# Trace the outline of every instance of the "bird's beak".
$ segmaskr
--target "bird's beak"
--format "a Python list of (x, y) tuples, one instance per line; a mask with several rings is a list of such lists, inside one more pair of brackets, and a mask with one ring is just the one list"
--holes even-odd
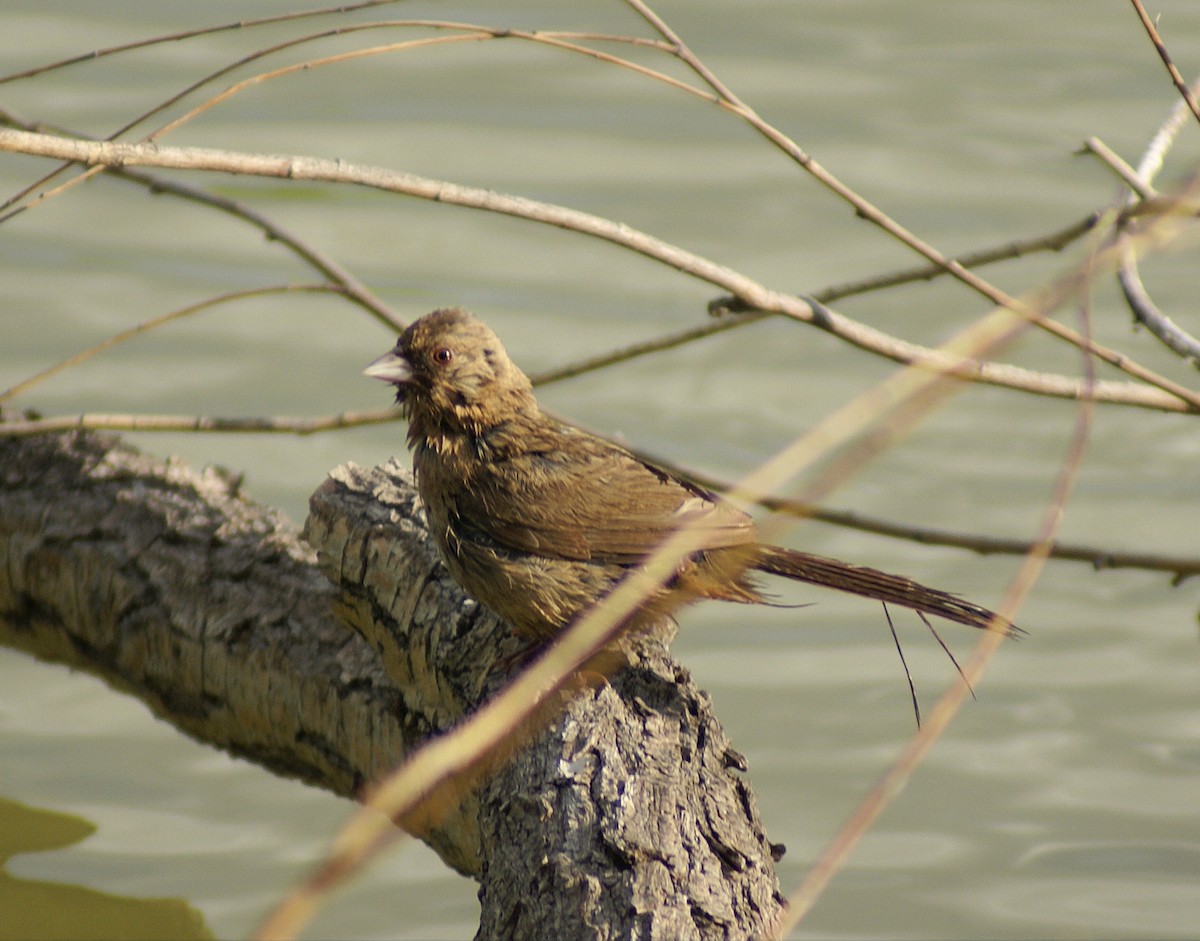
[(388, 352), (374, 361), (363, 370), (364, 375), (395, 385), (401, 385), (409, 383), (413, 377), (412, 369), (409, 363), (404, 357), (393, 350)]

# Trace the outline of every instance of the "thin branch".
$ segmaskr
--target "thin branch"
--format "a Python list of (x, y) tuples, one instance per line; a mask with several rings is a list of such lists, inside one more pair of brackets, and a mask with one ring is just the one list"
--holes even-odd
[(167, 194), (214, 208), (247, 222), (262, 231), (268, 240), (281, 244), (332, 282), (338, 292), (358, 305), (390, 330), (401, 332), (406, 325), (396, 312), (348, 270), (327, 254), (273, 220), (242, 202), (217, 195), (178, 181), (167, 180), (159, 176), (122, 168), (112, 170), (113, 174), (148, 188), (152, 194)]
[[(1123, 260), (1117, 271), (1118, 281), (1124, 296), (1135, 318), (1155, 337), (1165, 346), (1196, 368), (1200, 370), (1200, 340), (1181, 327), (1155, 304), (1142, 282), (1137, 264), (1135, 251), (1130, 250), (1123, 252)], [(1123, 239), (1122, 248), (1126, 245)]]
[(1096, 136), (1086, 138), (1081, 152), (1088, 152), (1096, 156), (1110, 169), (1135, 193), (1144, 200), (1151, 200), (1159, 195), (1139, 173)]
[[(900, 362), (913, 362), (935, 369), (946, 369), (945, 357), (929, 349), (903, 341), (797, 297), (772, 290), (738, 272), (628, 226), (587, 213), (555, 205), (385, 169), (307, 157), (259, 155), (198, 148), (182, 148), (87, 141), (0, 128), (0, 150), (9, 150), (103, 166), (152, 166), (177, 169), (197, 169), (299, 180), (350, 183), (530, 220), (589, 235), (626, 248), (731, 292), (750, 308), (782, 314), (819, 327), (859, 347)], [(1094, 392), (1103, 401), (1177, 412), (1200, 410), (1200, 394), (1133, 365), (1127, 356), (1087, 343), (1094, 354), (1128, 372), (1149, 376), (1156, 388), (1120, 383), (1098, 383)], [(1077, 400), (1084, 390), (1071, 380), (1037, 381), (1026, 370), (962, 359), (953, 366), (957, 377), (1016, 388), (1029, 381), (1040, 394)], [(1024, 308), (1034, 318), (1046, 319), (1025, 304)]]
[[(1189, 116), (1189, 110), (1185, 100), (1176, 101), (1167, 118), (1151, 140), (1138, 164), (1137, 175), (1147, 183), (1152, 183), (1163, 166), (1166, 156)], [(1193, 86), (1193, 94), (1200, 90), (1200, 79)]]
[[(1039, 252), (1059, 252), (1095, 228), (1102, 215), (1099, 211), (1091, 213), (1079, 220), (1052, 232), (956, 256), (952, 260), (965, 268), (976, 268), (1002, 261), (1017, 259)], [(823, 303), (917, 281), (930, 281), (948, 274), (945, 266), (928, 264), (873, 277), (832, 286), (812, 295)]]
[(200, 148), (183, 148), (81, 140), (0, 128), (0, 149), (107, 167), (149, 166), (174, 169), (193, 169), (296, 180), (346, 183), (523, 218), (578, 232), (617, 244), (725, 289), (760, 308), (803, 315), (810, 311), (806, 302), (770, 290), (744, 275), (625, 225), (565, 207), (421, 177), (413, 174), (313, 157), (264, 155)]
[[(384, 53), (452, 42), (473, 41), (489, 38), (486, 33), (462, 36), (440, 37), (409, 41), (353, 51), (312, 61), (298, 63), (247, 78), (235, 84), (143, 137), (140, 143), (150, 143), (233, 97), (245, 89), (269, 80), (320, 66)], [(18, 214), (59, 195), (90, 179), (105, 169), (104, 165), (97, 165), (56, 187), (38, 193), (36, 198), (0, 217), (0, 223), (6, 222)], [(123, 133), (150, 116), (159, 112), (214, 78), (242, 64), (238, 62), (227, 66), (199, 80), (129, 123), (105, 140), (112, 142)], [(5, 209), (34, 192), (69, 168), (69, 164), (58, 168), (8, 199), (0, 208)], [(288, 41), (246, 57), (245, 62), (312, 38), (305, 37), (300, 40)], [(318, 36), (337, 35), (337, 29)]]
[(633, 360), (648, 355), (680, 347), (691, 342), (754, 323), (766, 318), (768, 313), (743, 317), (729, 317), (695, 327), (662, 335), (646, 341), (625, 346), (597, 356), (580, 360), (535, 374), (530, 377), (535, 386), (545, 385), (586, 374), (613, 365)]
[(1200, 104), (1176, 67), (1161, 37), (1140, 0), (1131, 0), (1134, 7), (1148, 35), (1155, 47), (1177, 89), (1193, 115), (1200, 121)]
[[(1150, 333), (1168, 348), (1188, 361), (1196, 368), (1200, 368), (1200, 341), (1182, 328), (1155, 304), (1141, 279), (1137, 255), (1131, 237), (1132, 228), (1137, 222), (1131, 218), (1123, 218), (1118, 227), (1117, 243), (1120, 260), (1117, 271), (1119, 285), (1136, 320), (1144, 325)], [(1138, 190), (1144, 201), (1158, 200), (1151, 184), (1162, 166), (1166, 155), (1188, 116), (1188, 103), (1186, 99), (1177, 102), (1149, 144), (1136, 169), (1130, 171), (1143, 188)], [(1130, 198), (1130, 209), (1141, 208)], [(1143, 190), (1151, 192), (1150, 198), (1145, 196)]]
[(21, 436), (82, 429), (151, 432), (285, 433), (303, 436), (320, 432), (395, 421), (400, 413), (394, 408), (345, 412), (333, 415), (307, 418), (291, 418), (282, 416), (233, 418), (226, 417), (114, 414), (88, 414), (16, 421), (0, 423), (0, 436)]
[(233, 292), (211, 298), (138, 323), (132, 327), (111, 336), (99, 343), (52, 365), (0, 392), (0, 404), (10, 400), (57, 374), (81, 364), (99, 353), (171, 322), (223, 304), (259, 297), (285, 293), (343, 293), (339, 287), (326, 284), (288, 285), (265, 287)]
[(997, 306), (1013, 310), (1047, 332), (1141, 380), (1190, 401), (1194, 409), (1200, 404), (1200, 399), (1183, 387), (1151, 372), (1123, 355), (1099, 345), (1059, 322), (1043, 316), (957, 262), (947, 257), (864, 198), (821, 165), (785, 134), (763, 119), (724, 87), (693, 51), (641, 0), (625, 0), (630, 5), (671, 43), (677, 57), (715, 89), (725, 102), (749, 124), (822, 184), (852, 206), (857, 214), (945, 270), (957, 280), (988, 299)]
[(159, 36), (99, 49), (29, 69), (0, 76), (0, 84), (21, 80), (74, 65), (154, 45), (178, 42), (192, 38), (222, 32), (245, 29), (292, 20), (328, 15), (341, 15), (363, 9), (398, 3), (403, 0), (363, 0), (357, 3), (345, 4), (314, 10), (293, 12), (193, 29)]
[[(751, 498), (754, 504), (773, 512), (925, 545), (964, 549), (983, 556), (996, 555), (1025, 556), (1034, 545), (1028, 540), (991, 536), (895, 522), (854, 512), (822, 507), (785, 497), (761, 495)], [(1200, 556), (1173, 556), (1108, 548), (1056, 541), (1050, 546), (1049, 556), (1057, 560), (1081, 562), (1098, 571), (1110, 569), (1133, 569), (1163, 572), (1172, 575), (1172, 584), (1178, 584), (1187, 578), (1200, 575)], [(647, 452), (635, 449), (635, 453), (710, 490), (727, 493), (733, 486), (728, 480), (681, 467)]]
[[(980, 637), (973, 656), (961, 674), (964, 683), (951, 685), (935, 705), (924, 726), (912, 738), (898, 758), (865, 797), (806, 874), (771, 932), (771, 938), (783, 938), (805, 917), (866, 832), (903, 789), (926, 756), (978, 684), (1003, 639), (990, 630)], [(1048, 501), (1032, 551), (1026, 556), (998, 611), (1008, 617), (1027, 597), (1044, 566), (1083, 462), (1094, 412), (1094, 402), (1081, 399), (1077, 420), (1051, 497)], [(1090, 335), (1086, 290), (1091, 278), (1085, 276), (1081, 290), (1080, 317), (1083, 334)], [(1095, 366), (1092, 358), (1082, 353), (1084, 381), (1093, 381)], [(1087, 268), (1094, 266), (1102, 253), (1096, 250)]]
[[(109, 174), (144, 186), (153, 194), (167, 194), (214, 208), (250, 223), (263, 232), (267, 239), (283, 245), (333, 283), (342, 294), (357, 304), (390, 329), (401, 332), (405, 324), (390, 307), (350, 272), (328, 255), (271, 219), (241, 202), (211, 193), (185, 183), (166, 179), (160, 176), (130, 169), (109, 167)], [(30, 132), (36, 132), (34, 126), (17, 120), (0, 109), (10, 121)]]
[[(200, 28), (115, 46), (0, 78), (0, 84), (87, 61), (164, 43), (181, 41), (200, 36), (236, 29), (249, 28), (313, 16), (351, 12), (364, 8), (399, 2), (399, 0), (369, 0), (364, 3), (345, 7), (285, 14), (251, 20)], [(356, 25), (327, 30), (258, 50), (215, 71), (162, 100), (152, 108), (131, 120), (107, 136), (106, 140), (115, 140), (156, 114), (161, 113), (194, 91), (224, 75), (254, 60), (300, 43), (335, 36), (365, 27)], [(5, 211), (34, 192), (40, 193), (31, 205), (35, 205), (91, 178), (98, 170), (94, 168), (52, 190), (39, 192), (48, 184), (71, 167), (70, 162), (56, 168), (0, 203), (0, 211)], [(0, 217), (1, 223), (30, 206), (25, 206)]]
[[(748, 307), (736, 297), (725, 296), (713, 300), (707, 307), (714, 320), (706, 324), (667, 334), (543, 372), (531, 377), (535, 385), (547, 384), (581, 375), (643, 356), (679, 347), (694, 341), (759, 322), (774, 315)], [(1050, 233), (956, 256), (964, 266), (973, 267), (1024, 257), (1042, 251), (1059, 251), (1093, 229), (1100, 218), (1100, 213), (1092, 213), (1082, 219)], [(934, 264), (891, 272), (824, 288), (811, 294), (812, 298), (824, 304), (841, 299), (918, 281), (928, 281), (947, 276), (945, 269)]]
[[(141, 139), (143, 143), (155, 140), (250, 87), (291, 74), (363, 57), (459, 42), (495, 39), (519, 39), (555, 47), (624, 68), (712, 102), (717, 100), (700, 90), (665, 74), (630, 61), (572, 41), (581, 40), (623, 44), (667, 51), (663, 44), (654, 40), (600, 33), (546, 32), (534, 33), (462, 22), (429, 20), (394, 20), (344, 26), (293, 38), (255, 51), (200, 78), (127, 123), (104, 139), (111, 142), (201, 88), (243, 66), (278, 52), (322, 39), (368, 30), (403, 28), (424, 28), (440, 31), (455, 31), (463, 35), (406, 41), (297, 63), (253, 76), (239, 82)], [(42, 191), (43, 187), (71, 167), (69, 162), (53, 170), (0, 203), (0, 211), (5, 210), (37, 191), (38, 196), (30, 202), (0, 217), (0, 223), (25, 210), (63, 193), (102, 171), (94, 167), (53, 189)], [(0, 109), (12, 125), (34, 129)], [(115, 47), (113, 51), (126, 51), (126, 47)]]

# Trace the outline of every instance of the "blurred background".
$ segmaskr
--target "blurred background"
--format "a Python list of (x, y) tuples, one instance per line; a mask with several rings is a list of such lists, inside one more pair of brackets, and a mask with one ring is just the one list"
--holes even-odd
[[(796, 937), (1193, 937), (1200, 922), (1200, 659), (1195, 581), (1172, 588), (1166, 574), (1051, 562), (1018, 619), (1031, 635), (1002, 649), (970, 703), (796, 933)], [(1050, 232), (1110, 203), (1118, 191), (1109, 170), (1073, 151), (1094, 134), (1133, 164), (1178, 97), (1128, 2), (893, 3), (888, 0), (675, 0), (655, 8), (733, 90), (841, 179), (948, 254)], [(530, 43), (464, 43), (355, 60), (256, 86), (171, 134), (163, 143), (341, 158), (563, 204), (627, 223), (786, 291), (807, 292), (917, 263), (730, 114), (634, 74)], [(169, 900), (180, 920), (168, 932), (244, 936), (326, 847), (353, 806), (192, 742), (101, 682), (0, 649), (0, 783), (11, 883), (47, 893), (22, 935), (75, 908), (79, 935), (107, 924), (129, 937)], [(714, 289), (614, 247), (553, 228), (362, 189), (185, 173), (177, 177), (246, 202), (335, 257), (409, 320), (437, 306), (465, 305), (493, 325), (518, 363), (533, 373), (703, 322)], [(769, 837), (789, 847), (779, 871), (787, 892), (913, 731), (910, 697), (881, 609), (861, 600), (781, 584), (781, 601), (814, 604), (801, 610), (704, 606), (686, 612), (674, 651), (711, 693), (735, 746), (746, 753)], [(227, 291), (315, 279), (294, 257), (237, 220), (102, 176), (9, 221), (0, 231), (0, 389), (137, 322)], [(52, 414), (90, 412), (301, 416), (386, 406), (388, 391), (359, 372), (396, 337), (336, 297), (286, 295), (219, 308), (125, 344), (33, 390), (14, 404)], [(689, 467), (736, 478), (894, 368), (807, 326), (775, 320), (540, 389), (542, 403), (574, 420)], [(905, 523), (1025, 539), (1035, 532), (1077, 416), (1072, 404), (971, 387), (835, 494), (829, 505)], [(103, 137), (190, 82), (259, 48), (338, 24), (405, 17), (650, 35), (621, 2), (402, 3), (348, 16), (227, 31), (84, 63), (2, 87), (3, 105), (22, 117)], [(1114, 550), (1196, 555), (1198, 434), (1186, 417), (1102, 407), (1060, 538)], [(51, 1), (5, 10), (0, 74), (137, 39), (294, 10), (296, 0)], [(376, 464), (405, 449), (398, 423), (314, 436), (127, 435), (146, 451), (245, 471), (247, 492), (302, 522), (308, 496), (338, 463)], [(430, 850), (405, 842), (321, 913), (311, 936), (353, 938), (467, 938), (478, 924), (474, 884), (447, 871)], [(808, 523), (790, 530), (788, 544), (909, 575), (995, 606), (1019, 563)], [(839, 311), (915, 342), (936, 344), (989, 309), (980, 297), (944, 279), (836, 303)], [(1195, 388), (1195, 375), (1135, 329), (1108, 276), (1089, 299), (1097, 339)], [(1143, 264), (1158, 304), (1197, 330), (1195, 238)], [(893, 612), (925, 707), (957, 674), (914, 616)], [(1200, 7), (1179, 0), (1147, 4), (1184, 74), (1200, 71)], [(1031, 289), (1085, 257), (1083, 245), (982, 272), (1011, 293)], [(237, 74), (423, 34), (395, 29), (356, 33), (285, 51)], [(1001, 358), (1035, 368), (1078, 374), (1077, 352), (1032, 333)], [(51, 167), (47, 160), (0, 154), (0, 190), (7, 196)], [(1187, 126), (1159, 183), (1166, 189), (1195, 169), (1199, 134)], [(948, 625), (942, 633), (964, 658), (977, 638)], [(122, 911), (102, 916), (83, 897)]]

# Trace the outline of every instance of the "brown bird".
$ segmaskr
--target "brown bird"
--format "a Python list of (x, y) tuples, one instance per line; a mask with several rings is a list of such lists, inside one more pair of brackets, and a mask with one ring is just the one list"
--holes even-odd
[(519, 634), (542, 643), (551, 639), (609, 591), (677, 528), (687, 523), (703, 534), (703, 548), (681, 563), (671, 580), (631, 618), (633, 626), (648, 624), (697, 599), (716, 599), (747, 603), (769, 603), (752, 578), (755, 570), (875, 599), (978, 628), (1013, 631), (1011, 623), (981, 606), (897, 575), (760, 542), (754, 520), (733, 505), (606, 440), (551, 418), (539, 409), (528, 377), (511, 361), (496, 335), (480, 320), (460, 309), (441, 309), (418, 319), (403, 332), (394, 348), (367, 367), (365, 374), (392, 384), (409, 423), (407, 435), (431, 533), (452, 576), (473, 597), (513, 625)]

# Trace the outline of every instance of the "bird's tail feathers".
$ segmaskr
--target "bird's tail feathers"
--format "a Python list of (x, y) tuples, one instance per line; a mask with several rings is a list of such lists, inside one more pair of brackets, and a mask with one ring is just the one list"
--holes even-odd
[(821, 556), (765, 544), (752, 567), (760, 571), (913, 609), (919, 612), (977, 628), (1003, 631), (1011, 636), (1023, 632), (1007, 619), (989, 610), (950, 593), (928, 587), (907, 578)]

